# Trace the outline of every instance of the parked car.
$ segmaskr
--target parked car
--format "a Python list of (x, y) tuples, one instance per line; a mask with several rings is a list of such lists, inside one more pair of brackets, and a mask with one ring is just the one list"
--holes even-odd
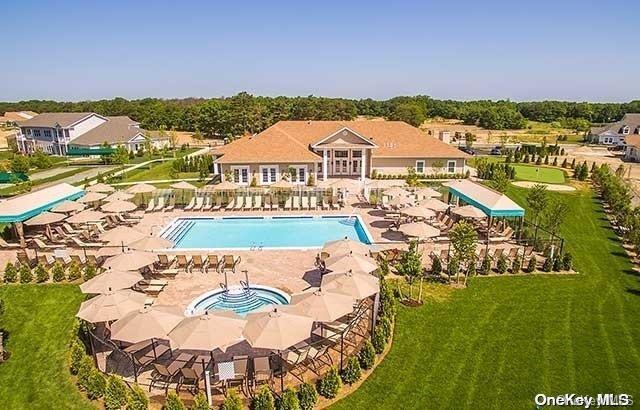
[(465, 147), (458, 147), (460, 150), (470, 155), (476, 155), (476, 151), (471, 148)]
[(502, 155), (502, 152), (500, 147), (495, 147), (491, 150), (490, 155)]

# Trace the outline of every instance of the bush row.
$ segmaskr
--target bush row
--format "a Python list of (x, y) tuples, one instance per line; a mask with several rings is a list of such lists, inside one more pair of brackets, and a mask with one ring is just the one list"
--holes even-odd
[(20, 265), (18, 268), (15, 264), (8, 262), (5, 267), (3, 278), (3, 283), (33, 283), (31, 282), (42, 283), (48, 282), (51, 280), (58, 283), (66, 281), (70, 282), (74, 282), (81, 278), (86, 281), (96, 276), (96, 268), (92, 265), (86, 265), (83, 270), (76, 262), (73, 262), (67, 267), (58, 262), (53, 265), (50, 270), (42, 264), (38, 264), (32, 269), (26, 265)]

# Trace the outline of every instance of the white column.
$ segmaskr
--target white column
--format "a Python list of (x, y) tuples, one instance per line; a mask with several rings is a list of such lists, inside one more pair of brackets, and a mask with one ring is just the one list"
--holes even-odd
[(365, 180), (366, 160), (366, 149), (362, 149), (361, 164), (361, 181), (363, 181)]
[(328, 177), (328, 152), (325, 148), (323, 151), (323, 181), (327, 181)]

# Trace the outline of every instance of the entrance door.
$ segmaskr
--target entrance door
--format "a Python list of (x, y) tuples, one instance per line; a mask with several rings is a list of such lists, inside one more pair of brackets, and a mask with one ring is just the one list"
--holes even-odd
[(360, 175), (361, 170), (362, 160), (359, 158), (353, 158), (352, 161), (352, 170), (351, 174), (354, 175)]
[(336, 159), (334, 162), (334, 173), (337, 175), (348, 175), (349, 173), (348, 164), (348, 160), (346, 159)]

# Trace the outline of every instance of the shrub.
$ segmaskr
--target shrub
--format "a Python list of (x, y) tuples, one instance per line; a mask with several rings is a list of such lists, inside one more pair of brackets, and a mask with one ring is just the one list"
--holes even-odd
[(447, 266), (447, 273), (450, 277), (454, 277), (458, 275), (460, 269), (460, 264), (457, 258), (451, 258)]
[(117, 376), (112, 375), (107, 378), (106, 387), (104, 391), (104, 403), (105, 409), (110, 410), (117, 410), (123, 408), (127, 403), (128, 389), (124, 382)]
[(93, 363), (90, 357), (89, 358), (85, 353), (80, 360), (77, 366), (77, 382), (80, 389), (86, 391), (88, 383), (90, 373), (93, 368)]
[(241, 399), (233, 388), (228, 394), (224, 401), (220, 407), (220, 410), (244, 410), (244, 406)]
[(94, 400), (101, 398), (104, 394), (106, 386), (106, 382), (105, 378), (102, 373), (98, 370), (92, 367), (89, 372), (88, 379), (86, 385), (86, 389), (87, 395), (89, 399)]
[(487, 255), (483, 258), (479, 271), (479, 273), (483, 275), (487, 275), (490, 272), (491, 268), (491, 261), (490, 257)]
[(90, 264), (86, 265), (86, 266), (84, 270), (84, 274), (83, 276), (85, 281), (89, 280), (96, 276), (96, 268), (92, 265)]
[(380, 328), (380, 326), (377, 326), (374, 331), (373, 337), (372, 344), (376, 353), (376, 354), (380, 354), (384, 351), (386, 344), (386, 339), (383, 332)]
[(167, 394), (164, 406), (163, 405), (163, 410), (185, 410), (185, 407), (182, 401), (175, 392), (172, 391)]
[(5, 267), (4, 274), (3, 278), (5, 283), (15, 283), (17, 280), (17, 270), (14, 264), (8, 261)]
[(434, 276), (439, 276), (442, 272), (442, 263), (439, 257), (438, 256), (434, 256), (432, 263), (431, 270), (431, 274)]
[(297, 394), (299, 402), (300, 408), (303, 410), (312, 410), (315, 406), (318, 399), (318, 394), (315, 387), (311, 383), (303, 382), (299, 387)]
[(199, 392), (194, 398), (194, 403), (190, 408), (190, 410), (209, 410), (210, 408), (209, 404), (208, 403), (207, 398), (204, 392)]
[(396, 299), (394, 296), (393, 291), (386, 280), (382, 277), (380, 280), (380, 316), (388, 317), (391, 321), (394, 319), (396, 312)]
[(20, 282), (23, 283), (29, 283), (33, 281), (33, 277), (32, 273), (30, 269), (27, 265), (22, 265), (19, 270), (20, 278)]
[(34, 270), (35, 275), (36, 279), (36, 282), (40, 283), (45, 282), (49, 279), (49, 273), (43, 265), (39, 264), (38, 264)]
[(553, 260), (553, 264), (552, 268), (554, 272), (555, 271), (558, 272), (562, 270), (562, 264), (563, 266), (562, 259), (562, 255), (557, 255)]
[(537, 267), (537, 260), (535, 256), (531, 256), (531, 257), (529, 260), (527, 267), (527, 272), (530, 273), (535, 271)]
[(380, 276), (385, 276), (389, 274), (390, 270), (388, 262), (386, 259), (382, 258), (379, 263), (379, 266), (378, 271), (380, 274)]
[(507, 260), (503, 253), (501, 254), (498, 259), (497, 264), (497, 269), (498, 273), (503, 274), (507, 271)]
[(522, 259), (520, 256), (516, 256), (513, 261), (511, 269), (513, 274), (519, 274), (522, 269)]
[(318, 381), (318, 390), (319, 394), (326, 398), (331, 399), (336, 397), (342, 387), (342, 383), (336, 367), (331, 367), (324, 377)]
[(384, 337), (385, 337), (385, 341), (388, 341), (391, 335), (392, 331), (392, 325), (390, 319), (384, 316), (380, 317), (379, 316), (378, 326), (381, 330)]
[(82, 362), (86, 355), (84, 346), (80, 340), (75, 337), (71, 344), (70, 349), (70, 372), (74, 375), (78, 374), (79, 370), (82, 365)]
[[(126, 408), (128, 410), (147, 410), (149, 406), (149, 400), (145, 392), (142, 390), (138, 384), (134, 384), (129, 394), (128, 401)], [(196, 404), (197, 402), (198, 394), (196, 397)], [(206, 397), (205, 400), (206, 403)], [(208, 410), (208, 404), (207, 407)]]
[(553, 258), (549, 257), (547, 257), (544, 262), (542, 268), (543, 271), (545, 272), (549, 272), (552, 270), (553, 264)]
[(341, 373), (341, 378), (343, 382), (350, 385), (358, 381), (361, 377), (361, 369), (360, 364), (356, 356), (351, 356), (347, 361), (346, 365), (343, 369)]
[(572, 255), (568, 252), (567, 252), (563, 255), (562, 262), (562, 266), (564, 270), (569, 271), (572, 269)]
[(63, 266), (58, 262), (56, 262), (53, 267), (52, 270), (52, 277), (54, 282), (61, 282), (65, 280), (65, 270)]
[(281, 410), (299, 410), (301, 409), (298, 397), (293, 389), (287, 388), (282, 394), (280, 398), (276, 401), (276, 409)]
[(81, 272), (80, 267), (76, 261), (73, 261), (70, 266), (68, 272), (68, 280), (71, 281), (75, 281), (81, 278)]
[(275, 405), (273, 396), (270, 390), (267, 386), (263, 386), (255, 396), (251, 403), (251, 410), (275, 410)]
[(358, 354), (358, 359), (360, 363), (361, 368), (367, 370), (373, 367), (375, 363), (376, 354), (373, 346), (370, 341), (367, 340), (362, 347)]

